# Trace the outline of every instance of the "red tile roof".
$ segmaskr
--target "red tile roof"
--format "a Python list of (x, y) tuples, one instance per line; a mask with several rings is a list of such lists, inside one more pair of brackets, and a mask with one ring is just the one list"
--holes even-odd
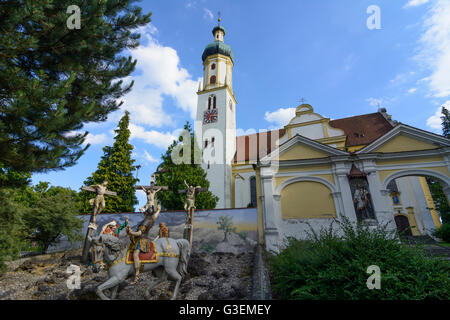
[(381, 113), (377, 112), (375, 113), (333, 120), (328, 123), (335, 128), (342, 129), (345, 133), (347, 137), (346, 144), (347, 147), (352, 146), (367, 145), (385, 134), (393, 128), (389, 121)]
[(275, 146), (275, 141), (280, 138), (286, 133), (286, 129), (275, 130), (236, 137), (236, 153), (234, 158), (234, 162), (254, 161), (262, 158), (271, 152), (273, 147)]
[[(328, 123), (335, 128), (342, 129), (345, 133), (347, 137), (346, 142), (347, 147), (352, 146), (367, 145), (382, 136), (393, 128), (391, 124), (380, 112), (368, 114), (340, 119), (332, 120)], [(273, 133), (278, 132), (280, 138), (286, 133), (285, 129), (276, 130), (236, 137), (236, 154), (233, 162), (254, 161), (259, 160), (271, 152), (276, 140)]]

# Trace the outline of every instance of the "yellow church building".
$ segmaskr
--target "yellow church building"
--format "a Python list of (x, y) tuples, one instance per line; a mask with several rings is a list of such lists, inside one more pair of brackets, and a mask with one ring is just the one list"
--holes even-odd
[(236, 100), (232, 85), (232, 71), (235, 58), (230, 46), (224, 43), (225, 30), (220, 24), (213, 29), (214, 42), (207, 45), (203, 53), (203, 80), (199, 85), (195, 133), (198, 140), (202, 142), (203, 160), (202, 165), (210, 182), (210, 190), (219, 197), (218, 208), (238, 208), (252, 206), (257, 207), (259, 240), (267, 249), (278, 251), (287, 237), (305, 238), (310, 227), (316, 229), (329, 226), (334, 219), (345, 217), (354, 222), (359, 221), (369, 225), (388, 224), (391, 229), (400, 229), (411, 235), (430, 235), (435, 228), (440, 226), (440, 218), (434, 207), (433, 200), (425, 177), (430, 177), (441, 183), (448, 198), (450, 191), (450, 139), (392, 120), (383, 107), (374, 113), (333, 120), (316, 113), (311, 105), (303, 104), (297, 107), (295, 115), (284, 128), (236, 137)]

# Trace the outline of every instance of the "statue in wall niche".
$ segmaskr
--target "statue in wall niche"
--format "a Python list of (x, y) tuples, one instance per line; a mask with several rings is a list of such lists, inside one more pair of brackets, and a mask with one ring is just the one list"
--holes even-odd
[(353, 201), (355, 205), (356, 213), (359, 221), (370, 219), (374, 219), (374, 216), (370, 200), (370, 194), (365, 188), (362, 184), (358, 184), (354, 192), (353, 197)]

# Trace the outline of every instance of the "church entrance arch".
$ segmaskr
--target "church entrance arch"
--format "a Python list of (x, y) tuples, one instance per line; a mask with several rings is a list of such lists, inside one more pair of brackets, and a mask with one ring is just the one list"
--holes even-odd
[[(408, 169), (404, 170), (400, 170), (389, 175), (384, 179), (382, 184), (383, 188), (389, 190), (396, 180), (406, 177), (415, 177), (421, 180), (423, 195), (426, 201), (426, 208), (422, 208), (422, 214), (415, 212), (410, 212), (402, 215), (398, 214), (394, 216), (395, 222), (399, 231), (403, 231), (407, 227), (417, 228), (418, 226), (413, 224), (417, 220), (422, 226), (422, 232), (429, 233), (431, 229), (438, 228), (441, 226), (442, 221), (436, 207), (431, 193), (429, 188), (430, 178), (441, 185), (443, 191), (446, 196), (448, 202), (449, 196), (450, 182), (450, 178), (446, 175), (436, 171), (425, 169)], [(408, 231), (404, 232), (404, 235), (410, 235), (411, 229)], [(398, 195), (402, 198), (401, 194)]]

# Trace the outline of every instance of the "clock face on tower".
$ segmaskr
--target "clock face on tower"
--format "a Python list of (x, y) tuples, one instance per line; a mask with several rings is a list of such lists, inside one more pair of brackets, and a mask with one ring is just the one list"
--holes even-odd
[(206, 124), (213, 123), (217, 122), (218, 116), (217, 109), (213, 109), (211, 110), (207, 110), (204, 112), (203, 119), (203, 123)]

